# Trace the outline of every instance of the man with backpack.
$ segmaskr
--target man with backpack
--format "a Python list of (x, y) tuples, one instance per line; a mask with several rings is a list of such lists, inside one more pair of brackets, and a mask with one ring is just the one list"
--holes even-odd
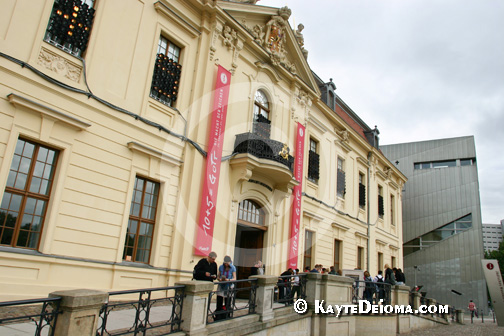
[(380, 270), (379, 269), (378, 274), (373, 280), (376, 284), (376, 303), (378, 303), (380, 299), (384, 299), (385, 296), (384, 279), (382, 274), (384, 273)]

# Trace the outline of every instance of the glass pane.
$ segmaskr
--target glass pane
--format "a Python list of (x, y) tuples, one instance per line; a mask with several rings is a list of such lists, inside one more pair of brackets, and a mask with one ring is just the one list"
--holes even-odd
[(431, 164), (429, 163), (421, 163), (421, 168), (423, 169), (427, 169), (431, 168)]
[(454, 160), (450, 160), (452, 161), (433, 162), (432, 164), (433, 168), (440, 168), (451, 167), (455, 167), (456, 165), (456, 161)]
[(18, 213), (16, 212), (9, 211), (7, 214), (7, 218), (5, 224), (5, 226), (10, 228), (14, 228), (17, 220)]
[(41, 200), (37, 200), (36, 203), (35, 214), (39, 216), (42, 216), (44, 212), (46, 204), (46, 201)]
[(29, 231), (24, 230), (20, 230), (16, 245), (18, 247), (28, 247), (28, 245)]
[(34, 232), (32, 231), (29, 236), (28, 246), (26, 247), (33, 248), (37, 248), (39, 237), (39, 232)]
[(41, 179), (37, 177), (33, 177), (31, 181), (30, 188), (29, 187), (30, 192), (39, 193), (40, 191), (41, 183)]
[(17, 176), (16, 181), (14, 187), (14, 188), (24, 190), (26, 186), (27, 176), (26, 174), (18, 173)]
[(8, 209), (9, 205), (11, 200), (12, 194), (5, 192), (4, 196), (1, 202), (0, 207), (2, 209)]
[(17, 174), (15, 171), (10, 171), (8, 176), (7, 185), (9, 187), (14, 187), (15, 182)]
[(33, 218), (33, 216), (32, 215), (24, 214), (21, 223), (21, 229), (24, 230), (31, 230), (31, 225)]
[(12, 241), (14, 230), (10, 228), (4, 228), (1, 232), (0, 230), (1, 237), (0, 244), (5, 245), (11, 245), (12, 243)]
[(22, 196), (18, 195), (12, 195), (11, 201), (9, 207), (9, 209), (15, 211), (19, 211), (22, 200)]
[(20, 140), (24, 142), (24, 149), (22, 155), (29, 158), (33, 158), (32, 157), (34, 151), (35, 145), (31, 144), (22, 140)]
[(43, 195), (48, 195), (49, 191), (49, 181), (47, 180), (42, 180), (41, 183), (40, 189), (39, 193)]
[(22, 155), (23, 150), (26, 142), (22, 140), (18, 139), (15, 150), (15, 154), (20, 155)]
[(48, 149), (44, 147), (40, 146), (39, 151), (37, 157), (37, 161), (44, 162), (46, 162), (48, 153)]
[(135, 203), (133, 203), (131, 208), (131, 212), (130, 215), (139, 217), (140, 208), (140, 205)]
[(42, 177), (44, 172), (45, 164), (39, 161), (37, 161), (35, 165), (35, 167), (33, 172), (33, 176), (40, 177)]

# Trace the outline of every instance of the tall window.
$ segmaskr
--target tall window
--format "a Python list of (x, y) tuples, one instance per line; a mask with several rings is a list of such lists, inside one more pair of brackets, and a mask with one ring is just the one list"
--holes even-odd
[[(378, 253), (378, 270), (383, 270), (384, 265), (383, 262), (383, 253), (379, 252)], [(382, 275), (385, 276), (385, 274)]]
[(391, 225), (395, 225), (395, 199), (394, 195), (391, 195), (390, 198), (390, 221)]
[(384, 201), (383, 192), (383, 188), (382, 186), (378, 186), (378, 216), (383, 219), (384, 215)]
[(366, 202), (366, 192), (365, 179), (364, 174), (360, 173), (359, 174), (359, 207), (363, 209), (365, 208)]
[(396, 257), (392, 256), (391, 257), (391, 267), (394, 268), (396, 267)]
[(153, 182), (143, 178), (136, 177), (133, 193), (124, 251), (123, 259), (136, 262), (148, 263), (150, 258), (153, 234), (154, 230), (159, 189), (159, 183)]
[(4, 195), (0, 207), (0, 244), (4, 245), (34, 249), (38, 248), (41, 233), (44, 222), (58, 156), (58, 151), (22, 139), (18, 139), (10, 169)]
[(342, 158), (338, 157), (337, 162), (337, 196), (343, 198), (346, 192), (346, 178), (344, 168), (344, 161)]
[(363, 261), (364, 259), (364, 248), (359, 246), (358, 248), (357, 246), (357, 268), (361, 270), (364, 269)]
[(45, 37), (45, 41), (76, 56), (83, 54), (87, 47), (95, 13), (94, 4), (95, 0), (55, 0)]
[(151, 88), (150, 96), (155, 99), (169, 106), (173, 106), (173, 103), (177, 100), (182, 67), (179, 63), (181, 49), (163, 36), (161, 36), (159, 41)]
[(342, 242), (339, 240), (335, 239), (334, 246), (334, 267), (336, 271), (340, 270), (341, 268), (341, 248)]
[(304, 267), (309, 266), (312, 268), (315, 265), (312, 265), (313, 241), (313, 232), (306, 229), (305, 234), (305, 242), (304, 263)]
[(308, 164), (308, 179), (313, 182), (318, 182), (319, 176), (319, 171), (320, 157), (318, 153), (318, 142), (310, 137), (309, 161)]
[(253, 132), (257, 135), (264, 138), (269, 138), (271, 131), (270, 110), (270, 104), (266, 95), (262, 90), (257, 90), (255, 94), (254, 105), (254, 111)]

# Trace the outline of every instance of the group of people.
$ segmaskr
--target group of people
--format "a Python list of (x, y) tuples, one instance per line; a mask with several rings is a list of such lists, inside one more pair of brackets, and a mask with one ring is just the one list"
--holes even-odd
[(229, 290), (234, 288), (234, 284), (229, 282), (237, 279), (236, 272), (236, 267), (232, 264), (232, 260), (230, 256), (225, 256), (224, 259), (223, 264), (218, 267), (215, 261), (217, 257), (216, 252), (211, 252), (206, 258), (202, 258), (195, 266), (193, 272), (193, 277), (195, 280), (210, 281), (218, 280), (220, 282), (217, 291), (216, 309), (215, 310), (214, 319), (222, 319), (226, 318), (227, 313), (225, 312), (232, 303), (230, 301)]
[[(229, 283), (231, 281), (237, 280), (237, 269), (233, 264), (230, 256), (225, 256), (224, 259), (223, 264), (218, 267), (216, 262), (217, 254), (214, 252), (210, 252), (208, 256), (199, 260), (195, 266), (193, 272), (193, 279), (212, 282), (215, 280), (219, 281), (217, 292), (216, 308), (215, 310), (214, 319), (224, 319), (228, 313), (223, 312), (233, 306), (232, 297), (230, 294), (230, 290), (234, 289), (234, 283)], [(264, 266), (260, 260), (257, 260), (251, 270), (251, 275), (264, 275)]]
[(330, 269), (328, 270), (325, 268), (324, 268), (322, 264), (316, 264), (313, 269), (310, 269), (310, 266), (305, 266), (304, 271), (308, 273), (308, 272), (313, 273), (329, 274), (334, 275), (341, 275), (342, 273), (341, 269), (336, 271), (334, 266), (330, 266)]
[(400, 268), (392, 268), (387, 264), (384, 266), (385, 270), (385, 275), (383, 275), (383, 271), (379, 270), (377, 275), (373, 279), (369, 272), (365, 270), (364, 274), (365, 288), (363, 294), (363, 299), (371, 303), (373, 302), (373, 295), (375, 298), (375, 302), (379, 302), (380, 299), (385, 299), (386, 295), (385, 283), (391, 285), (405, 285), (405, 276)]

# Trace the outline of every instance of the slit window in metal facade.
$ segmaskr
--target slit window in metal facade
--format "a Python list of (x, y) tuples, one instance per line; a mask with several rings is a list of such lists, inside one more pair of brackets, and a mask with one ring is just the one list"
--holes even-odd
[(161, 36), (159, 41), (151, 88), (150, 96), (168, 106), (173, 106), (173, 103), (177, 100), (180, 84), (180, 79), (182, 67), (179, 61), (181, 53), (181, 49), (163, 36)]
[(157, 206), (159, 194), (159, 183), (153, 182), (143, 178), (136, 177), (133, 193), (125, 244), (123, 259), (129, 261), (145, 263), (149, 263), (151, 251), (152, 241), (155, 223)]
[(404, 255), (407, 255), (417, 251), (428, 247), (438, 242), (446, 239), (452, 236), (465, 231), (472, 227), (472, 213), (465, 216), (434, 230), (424, 234), (421, 236), (405, 243), (403, 247)]
[(6, 245), (37, 250), (45, 218), (58, 157), (58, 151), (44, 146), (21, 139), (18, 139), (10, 169), (5, 190), (0, 207), (0, 245)]
[(94, 0), (55, 0), (44, 40), (49, 43), (75, 56), (81, 56), (87, 48), (95, 14), (94, 4)]

